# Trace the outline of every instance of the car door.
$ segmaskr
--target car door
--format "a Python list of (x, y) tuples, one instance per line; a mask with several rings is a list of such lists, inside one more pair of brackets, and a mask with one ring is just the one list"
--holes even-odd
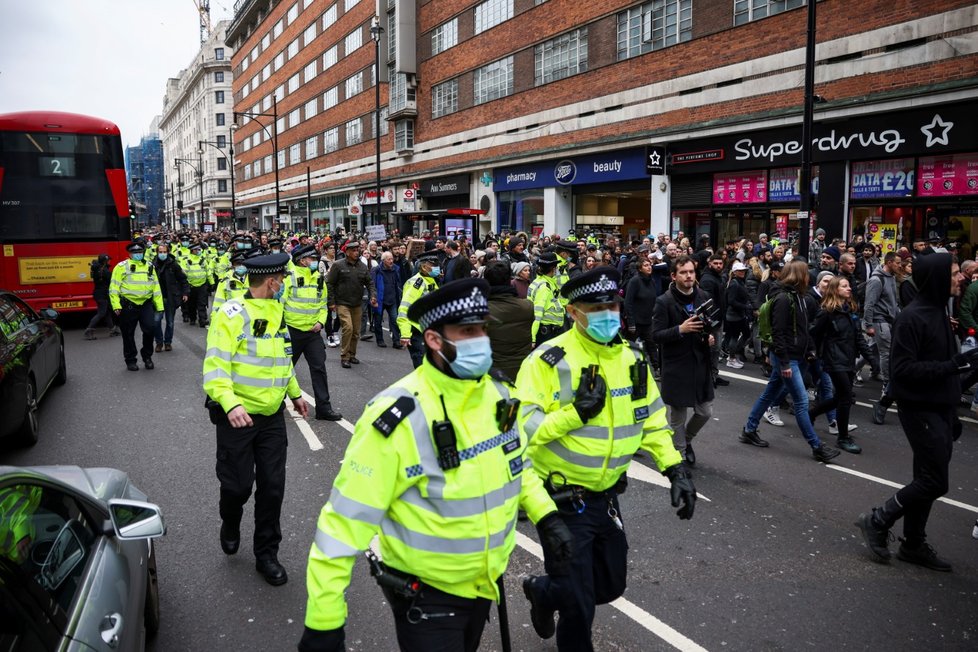
[(10, 299), (13, 309), (18, 313), (25, 344), (33, 350), (32, 359), (38, 398), (48, 388), (58, 368), (60, 356), (60, 343), (56, 331), (48, 321), (43, 320), (25, 303), (12, 295)]
[(0, 420), (0, 436), (5, 436), (15, 431), (20, 427), (26, 407), (26, 395), (25, 384), (27, 380), (29, 367), (29, 351), (24, 348), (21, 335), (21, 313), (15, 309), (9, 296), (0, 294), (0, 414), (9, 415)]

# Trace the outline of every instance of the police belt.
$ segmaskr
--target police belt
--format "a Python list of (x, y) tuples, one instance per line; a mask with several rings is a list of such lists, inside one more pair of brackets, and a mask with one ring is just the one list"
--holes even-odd
[(545, 324), (541, 323), (538, 330), (538, 334), (547, 336), (560, 334), (564, 332), (565, 328), (563, 323), (559, 324)]
[(623, 474), (616, 484), (609, 488), (602, 491), (593, 491), (578, 485), (566, 485), (554, 486), (548, 481), (543, 484), (557, 507), (562, 508), (569, 507), (579, 512), (583, 511), (582, 505), (590, 501), (607, 501), (627, 491), (627, 476)]

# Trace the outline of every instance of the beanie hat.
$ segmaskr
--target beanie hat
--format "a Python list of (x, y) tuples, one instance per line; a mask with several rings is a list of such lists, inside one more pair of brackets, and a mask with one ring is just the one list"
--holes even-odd
[(838, 247), (834, 246), (830, 246), (823, 249), (823, 254), (831, 256), (837, 263), (840, 260), (841, 252)]

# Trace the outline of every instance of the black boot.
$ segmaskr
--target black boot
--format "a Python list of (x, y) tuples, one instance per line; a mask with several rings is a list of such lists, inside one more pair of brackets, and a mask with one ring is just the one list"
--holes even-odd
[(768, 441), (761, 439), (756, 430), (749, 431), (744, 428), (739, 439), (740, 442), (750, 444), (759, 447), (769, 447)]
[(861, 448), (851, 437), (845, 436), (838, 436), (837, 443), (838, 448), (852, 454), (858, 454), (862, 452)]
[(891, 555), (888, 546), (888, 542), (894, 539), (889, 529), (903, 513), (903, 509), (897, 501), (895, 496), (891, 496), (882, 507), (872, 509), (870, 513), (864, 513), (860, 515), (856, 522), (862, 533), (865, 541), (875, 560), (882, 562), (889, 562)]
[(911, 545), (905, 540), (901, 540), (901, 544), (897, 552), (898, 559), (910, 563), (923, 566), (932, 570), (944, 572), (951, 572), (952, 568), (951, 564), (938, 556), (936, 552), (929, 544), (924, 541), (915, 546)]

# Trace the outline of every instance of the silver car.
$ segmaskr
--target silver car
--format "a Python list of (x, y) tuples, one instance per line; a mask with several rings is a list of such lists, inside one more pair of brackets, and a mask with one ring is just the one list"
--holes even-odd
[(66, 650), (91, 651), (142, 650), (147, 636), (152, 636), (159, 628), (159, 599), (153, 539), (165, 535), (165, 526), (158, 506), (146, 502), (146, 497), (123, 472), (114, 469), (61, 466), (20, 468), (0, 466), (0, 650)]

